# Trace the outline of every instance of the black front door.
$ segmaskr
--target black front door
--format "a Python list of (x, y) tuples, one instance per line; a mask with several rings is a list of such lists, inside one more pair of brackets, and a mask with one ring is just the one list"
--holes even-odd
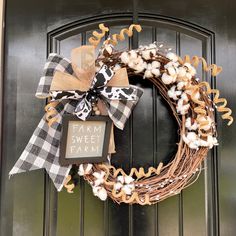
[[(234, 181), (236, 177), (235, 142), (235, 124), (229, 129), (219, 118), (218, 129), (220, 146), (211, 152), (198, 181), (180, 194), (153, 206), (129, 206), (124, 204), (118, 205), (109, 200), (103, 203), (92, 195), (91, 188), (81, 179), (73, 195), (64, 191), (57, 193), (49, 178), (42, 170), (21, 174), (8, 179), (8, 173), (24, 148), (43, 113), (44, 102), (35, 98), (34, 94), (48, 53), (57, 52), (69, 58), (71, 49), (87, 43), (92, 31), (98, 28), (98, 23), (104, 23), (111, 28), (111, 33), (116, 32), (134, 22), (143, 25), (143, 32), (131, 40), (126, 40), (117, 46), (121, 48), (135, 47), (156, 41), (162, 42), (182, 56), (186, 54), (202, 56), (212, 63), (216, 62), (224, 67), (224, 72), (215, 80), (206, 76), (202, 71), (198, 70), (199, 76), (221, 90), (223, 96), (227, 98), (232, 109), (236, 110), (235, 93), (236, 89), (235, 78), (236, 31), (234, 26), (236, 22), (236, 4), (232, 1), (223, 2), (210, 0), (197, 2), (181, 0), (177, 1), (165, 0), (130, 1), (88, 0), (64, 0), (50, 1), (6, 0), (4, 89), (3, 100), (4, 104), (3, 121), (1, 171), (1, 236), (54, 236), (78, 235), (91, 236), (145, 236), (173, 236), (177, 235), (194, 236), (234, 236), (236, 231), (236, 190)], [(139, 79), (130, 81), (144, 89), (144, 94), (124, 131), (115, 130), (117, 153), (113, 158), (113, 163), (127, 170), (132, 166), (142, 166), (147, 167), (161, 161), (168, 162), (176, 148), (177, 136), (177, 127), (170, 111), (154, 86), (148, 81)]]

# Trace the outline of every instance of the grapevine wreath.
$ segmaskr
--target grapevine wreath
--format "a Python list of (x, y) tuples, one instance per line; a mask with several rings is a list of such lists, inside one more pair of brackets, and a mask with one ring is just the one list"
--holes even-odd
[[(220, 112), (224, 112), (222, 118), (228, 120), (228, 125), (232, 124), (233, 120), (230, 109), (226, 107), (227, 103), (226, 99), (219, 97), (219, 90), (210, 88), (210, 85), (206, 82), (200, 82), (196, 76), (196, 72), (195, 68), (201, 63), (204, 71), (209, 71), (214, 77), (221, 72), (222, 68), (214, 64), (208, 66), (204, 58), (194, 56), (191, 60), (188, 55), (182, 59), (172, 52), (162, 49), (163, 45), (155, 42), (147, 46), (141, 46), (137, 49), (124, 51), (116, 51), (114, 47), (120, 40), (124, 40), (124, 33), (131, 37), (134, 29), (141, 32), (141, 25), (132, 25), (127, 29), (122, 29), (120, 34), (114, 34), (104, 42), (99, 55), (96, 61), (96, 66), (99, 67), (104, 64), (115, 70), (125, 67), (129, 76), (138, 75), (151, 81), (158, 89), (163, 98), (167, 101), (177, 121), (180, 132), (180, 138), (177, 152), (173, 161), (165, 166), (161, 163), (156, 167), (150, 167), (146, 173), (142, 167), (138, 169), (132, 168), (129, 174), (125, 173), (123, 169), (115, 167), (109, 164), (80, 164), (78, 173), (84, 177), (93, 188), (93, 193), (102, 200), (106, 199), (107, 195), (117, 203), (137, 203), (141, 205), (149, 205), (154, 204), (176, 194), (194, 182), (200, 174), (202, 162), (206, 157), (209, 149), (218, 144), (217, 140), (216, 125), (214, 119), (214, 107)], [(102, 30), (101, 34), (95, 31), (89, 42), (96, 47), (109, 29), (102, 24), (98, 26)], [(66, 183), (65, 186), (70, 188), (75, 186)]]
[[(227, 103), (226, 98), (219, 98), (219, 90), (211, 88), (207, 82), (199, 80), (196, 74), (196, 67), (201, 64), (204, 71), (211, 73), (212, 77), (218, 75), (223, 69), (214, 64), (208, 65), (204, 58), (195, 56), (191, 58), (187, 55), (182, 59), (174, 53), (167, 49), (160, 43), (154, 42), (146, 46), (140, 46), (136, 49), (119, 51), (114, 48), (118, 42), (125, 39), (125, 34), (129, 37), (133, 36), (133, 31), (141, 32), (141, 26), (132, 24), (128, 29), (122, 29), (119, 34), (113, 34), (104, 41), (95, 60), (96, 72), (105, 66), (109, 68), (115, 73), (122, 68), (125, 68), (129, 77), (133, 76), (142, 77), (152, 82), (157, 88), (159, 92), (169, 105), (177, 122), (179, 130), (179, 139), (177, 151), (172, 161), (166, 165), (160, 163), (154, 167), (149, 167), (146, 172), (142, 166), (140, 169), (132, 168), (128, 174), (121, 168), (117, 168), (108, 163), (88, 163), (75, 166), (68, 172), (64, 186), (68, 192), (72, 192), (76, 184), (77, 174), (83, 177), (92, 187), (94, 195), (98, 197), (102, 200), (106, 200), (108, 196), (117, 203), (122, 203), (146, 205), (154, 204), (176, 194), (196, 181), (200, 174), (203, 161), (206, 157), (209, 150), (218, 144), (215, 119), (215, 109), (219, 112), (223, 113), (222, 118), (228, 121), (228, 125), (232, 125), (233, 119), (231, 115), (232, 111), (226, 107)], [(54, 108), (61, 102), (51, 100), (45, 108), (46, 112), (45, 118), (48, 126), (52, 126), (56, 122), (58, 122), (58, 109)], [(89, 43), (96, 48), (110, 29), (101, 24), (99, 26), (101, 32), (93, 31), (93, 37), (89, 38)], [(93, 113), (99, 116), (101, 112), (96, 100), (92, 105)], [(20, 172), (15, 165), (10, 174)], [(55, 178), (49, 176), (56, 182)]]

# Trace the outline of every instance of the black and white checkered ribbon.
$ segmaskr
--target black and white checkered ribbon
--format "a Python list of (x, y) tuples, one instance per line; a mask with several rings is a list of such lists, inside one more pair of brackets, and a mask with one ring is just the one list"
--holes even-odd
[[(38, 169), (45, 168), (58, 191), (62, 189), (65, 180), (69, 173), (71, 166), (60, 166), (59, 161), (61, 132), (62, 128), (62, 116), (65, 114), (72, 114), (77, 109), (78, 105), (81, 100), (68, 99), (66, 100), (62, 99), (60, 103), (55, 108), (58, 113), (58, 121), (50, 126), (49, 127), (44, 116), (39, 123), (28, 143), (23, 152), (9, 173), (9, 175), (13, 175), (19, 173)], [(46, 98), (51, 96), (50, 89), (51, 84), (55, 71), (59, 71), (74, 75), (71, 62), (57, 54), (53, 53), (49, 55), (49, 56), (44, 68), (44, 73), (40, 80), (36, 94), (37, 97), (42, 98)], [(124, 125), (131, 113), (138, 100), (109, 100), (108, 97), (105, 101), (108, 108), (108, 113), (117, 127), (123, 129)], [(142, 94), (142, 90), (134, 87), (134, 94), (138, 99)], [(96, 75), (97, 79), (92, 82), (92, 88), (99, 79)], [(107, 96), (113, 92), (105, 94)]]

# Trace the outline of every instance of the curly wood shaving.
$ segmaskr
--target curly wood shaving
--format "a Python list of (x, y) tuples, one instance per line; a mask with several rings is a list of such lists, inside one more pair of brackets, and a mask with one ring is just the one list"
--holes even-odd
[(73, 189), (75, 188), (75, 184), (68, 184), (72, 177), (70, 176), (72, 175), (68, 175), (66, 178), (64, 185), (64, 186), (67, 190), (68, 193), (73, 193)]
[(209, 83), (204, 81), (204, 82), (199, 83), (199, 89), (200, 87), (204, 87), (206, 88), (206, 92), (208, 95), (213, 94), (215, 94), (213, 98), (213, 102), (217, 105), (217, 111), (220, 112), (226, 112), (222, 115), (222, 119), (226, 119), (229, 120), (228, 125), (231, 125), (233, 122), (233, 117), (231, 116), (232, 112), (232, 110), (231, 109), (226, 107), (227, 103), (227, 100), (224, 98), (219, 98), (220, 94), (220, 93), (218, 89), (211, 89)]
[[(157, 168), (151, 167), (149, 167), (147, 172), (145, 174), (145, 171), (143, 167), (139, 168), (140, 169), (132, 168), (129, 175), (127, 176), (134, 176), (134, 175), (138, 178), (136, 179), (140, 179), (144, 177), (149, 177), (153, 174), (159, 175), (163, 166), (163, 165), (162, 161), (158, 166)], [(124, 176), (126, 176), (126, 174), (123, 169), (119, 168), (117, 170), (114, 166), (101, 164), (100, 167), (106, 170), (106, 175), (107, 173), (105, 180), (107, 180), (108, 176), (112, 176), (111, 175), (115, 178), (120, 174)]]
[(99, 28), (102, 32), (100, 33), (96, 31), (93, 31), (92, 34), (93, 36), (88, 39), (90, 40), (88, 40), (90, 44), (96, 47), (100, 42), (101, 40), (109, 30), (109, 28), (104, 26), (104, 24), (99, 24)]
[(202, 63), (203, 70), (207, 72), (210, 71), (211, 71), (212, 76), (216, 76), (217, 75), (222, 71), (222, 67), (215, 65), (217, 64), (212, 64), (208, 65), (205, 59), (201, 57), (195, 56), (191, 57), (193, 58), (191, 60), (189, 55), (185, 55), (184, 59), (183, 59), (179, 57), (179, 60), (180, 64), (189, 63), (193, 65), (194, 67), (198, 67), (199, 64)]
[(150, 198), (148, 194), (146, 194), (144, 195), (144, 199), (141, 200), (139, 197), (138, 193), (136, 192), (132, 193), (132, 195), (127, 197), (128, 196), (124, 193), (123, 189), (121, 192), (117, 193), (116, 193), (114, 189), (113, 189), (112, 193), (113, 197), (117, 198), (121, 198), (122, 200), (122, 202), (126, 203), (130, 204), (128, 203), (133, 203), (135, 202), (141, 205), (151, 205), (152, 203), (150, 202)]
[(132, 37), (133, 35), (134, 28), (137, 32), (141, 32), (142, 28), (140, 25), (135, 24), (131, 24), (129, 27), (130, 28), (123, 28), (120, 32), (119, 34), (113, 34), (109, 40), (108, 38), (105, 42), (105, 43), (114, 45), (114, 46), (118, 44), (118, 41), (121, 41), (125, 40), (125, 33), (128, 37)]
[[(206, 92), (208, 95), (213, 94), (215, 94), (213, 101), (216, 104), (218, 104), (217, 108), (218, 113), (219, 112), (224, 112), (226, 113), (222, 115), (222, 119), (226, 119), (229, 120), (228, 125), (231, 125), (233, 121), (233, 117), (231, 116), (232, 112), (231, 109), (226, 107), (228, 101), (224, 98), (219, 98), (219, 94), (220, 94), (219, 90), (215, 89), (211, 89), (209, 83), (205, 82), (202, 82), (197, 85), (191, 85), (187, 88), (192, 90), (191, 98), (195, 103), (200, 105), (193, 109), (199, 116), (197, 120), (199, 124), (200, 132), (202, 133), (201, 131), (202, 127), (203, 127), (209, 123), (208, 121), (202, 121), (202, 117), (207, 115), (207, 113), (205, 107), (206, 106), (205, 102), (198, 99), (197, 100), (195, 95), (196, 95), (201, 87), (206, 87), (207, 91)], [(179, 56), (179, 61), (181, 64), (188, 63), (192, 64), (194, 67), (198, 67), (199, 64), (202, 63), (203, 70), (207, 72), (211, 70), (211, 75), (214, 76), (218, 75), (222, 70), (222, 67), (215, 65), (217, 64), (212, 64), (208, 65), (205, 59), (201, 57), (195, 56), (193, 56), (191, 60), (189, 55), (186, 55), (182, 60)], [(222, 104), (220, 106), (219, 103), (220, 103)], [(202, 134), (205, 136), (207, 135)]]

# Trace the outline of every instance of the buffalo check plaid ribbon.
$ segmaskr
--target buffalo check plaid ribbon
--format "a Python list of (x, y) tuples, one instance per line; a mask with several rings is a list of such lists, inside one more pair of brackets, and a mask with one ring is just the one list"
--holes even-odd
[[(62, 116), (65, 114), (73, 114), (78, 104), (78, 100), (68, 100), (63, 100), (54, 108), (57, 110), (59, 118), (57, 122), (49, 126), (45, 118), (45, 114), (40, 121), (23, 152), (9, 173), (10, 176), (19, 173), (38, 169), (45, 168), (53, 182), (57, 190), (60, 192), (72, 166), (60, 166), (59, 162), (61, 133), (62, 127)], [(44, 68), (43, 76), (41, 78), (37, 89), (36, 96), (40, 98), (46, 98), (50, 96), (50, 87), (55, 71), (59, 71), (74, 75), (71, 62), (57, 54), (53, 53), (49, 55), (49, 56)], [(138, 100), (133, 101), (129, 100), (108, 100), (104, 102), (108, 108), (108, 113), (118, 128), (123, 129), (125, 124)], [(142, 89), (136, 89), (136, 97), (141, 97), (142, 93)]]

